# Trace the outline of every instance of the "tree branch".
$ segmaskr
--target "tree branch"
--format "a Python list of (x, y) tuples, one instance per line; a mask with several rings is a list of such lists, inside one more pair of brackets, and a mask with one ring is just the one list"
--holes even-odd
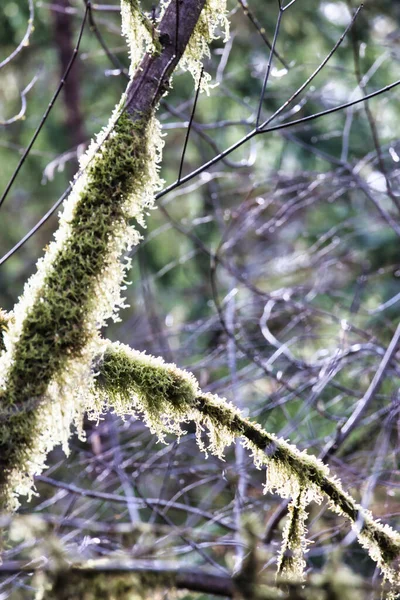
[[(90, 378), (90, 367), (97, 342), (98, 330), (124, 304), (119, 290), (127, 267), (120, 262), (120, 256), (141, 239), (140, 235), (131, 225), (132, 218), (143, 224), (143, 214), (153, 202), (159, 183), (157, 168), (162, 142), (154, 114), (158, 101), (168, 87), (168, 80), (181, 57), (196, 27), (206, 0), (188, 0), (182, 3), (171, 0), (159, 25), (155, 46), (145, 54), (128, 87), (127, 92), (113, 114), (108, 125), (92, 143), (84, 157), (63, 213), (55, 241), (51, 243), (35, 274), (27, 283), (22, 297), (14, 309), (15, 318), (4, 336), (7, 350), (0, 357), (1, 388), (0, 393), (0, 505), (16, 507), (15, 495), (30, 493), (33, 475), (43, 470), (46, 455), (52, 447), (60, 443), (67, 447), (72, 422), (80, 419), (88, 407), (81, 403)], [(133, 34), (133, 45), (149, 47), (145, 39), (135, 39), (140, 22), (131, 0), (122, 0), (123, 22), (127, 35)], [(79, 399), (75, 394), (78, 388), (81, 392)]]
[[(127, 95), (127, 113), (134, 119), (146, 113), (151, 108), (155, 108), (162, 95), (169, 89), (169, 80), (178, 63), (182, 56), (200, 16), (207, 0), (193, 0), (182, 2), (173, 0), (169, 3), (158, 29), (158, 39), (162, 47), (161, 53), (146, 54), (136, 72), (128, 88)], [(179, 19), (177, 12), (179, 6)]]
[[(399, 583), (398, 576), (390, 564), (400, 556), (400, 535), (388, 526), (374, 520), (369, 512), (364, 510), (342, 487), (339, 480), (330, 475), (328, 467), (318, 459), (299, 450), (294, 446), (262, 429), (259, 425), (243, 417), (237, 409), (223, 399), (202, 392), (193, 377), (175, 366), (133, 350), (124, 345), (105, 342), (104, 353), (95, 363), (93, 369), (100, 374), (95, 380), (95, 396), (99, 404), (104, 403), (120, 414), (128, 413), (139, 414), (150, 428), (162, 439), (165, 432), (176, 433), (179, 437), (183, 432), (180, 424), (192, 420), (196, 423), (198, 444), (201, 449), (222, 457), (224, 449), (238, 437), (246, 447), (252, 451), (255, 462), (258, 466), (265, 465), (267, 469), (267, 482), (266, 491), (276, 492), (285, 498), (296, 498), (301, 492), (305, 506), (311, 501), (320, 502), (323, 496), (327, 497), (331, 509), (349, 520), (361, 544), (378, 564), (389, 581)], [(205, 426), (208, 430), (209, 446), (205, 447), (200, 436)]]

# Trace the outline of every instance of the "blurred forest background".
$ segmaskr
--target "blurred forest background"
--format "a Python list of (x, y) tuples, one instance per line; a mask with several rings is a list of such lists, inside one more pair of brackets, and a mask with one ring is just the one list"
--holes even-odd
[[(367, 390), (395, 333), (400, 313), (400, 108), (398, 87), (361, 104), (289, 127), (255, 136), (229, 155), (161, 197), (149, 217), (141, 245), (132, 252), (133, 263), (126, 295), (130, 307), (121, 313), (122, 322), (109, 327), (108, 336), (193, 371), (204, 389), (225, 397), (268, 430), (325, 459), (348, 491), (380, 518), (400, 530), (399, 421), (400, 366), (395, 357), (386, 365), (384, 374), (351, 434), (334, 447), (334, 442)], [(280, 498), (262, 494), (265, 473), (256, 470), (246, 452), (238, 446), (228, 449), (225, 462), (199, 453), (191, 424), (179, 444), (173, 437), (163, 446), (140, 422), (128, 417), (124, 422), (108, 413), (98, 425), (87, 420), (87, 442), (72, 438), (69, 458), (58, 448), (48, 457), (48, 470), (36, 480), (37, 496), (22, 505), (17, 518), (3, 517), (6, 561), (39, 560), (53, 549), (75, 560), (122, 556), (147, 563), (212, 569), (223, 574), (239, 568), (254, 545), (262, 574), (273, 576), (285, 514)], [(77, 170), (77, 159), (93, 135), (103, 127), (126, 85), (127, 50), (121, 34), (118, 1), (93, 4), (92, 27), (86, 26), (74, 68), (0, 210), (0, 257), (6, 255), (54, 205)], [(3, 0), (0, 9), (0, 166), (0, 194), (4, 190), (58, 85), (75, 46), (84, 13), (84, 3), (77, 0)], [(205, 69), (218, 85), (198, 98), (183, 163), (182, 177), (190, 173), (253, 130), (279, 12), (277, 0), (230, 0), (231, 40), (214, 42)], [(278, 115), (271, 125), (292, 121), (352, 101), (400, 79), (400, 4), (391, 0), (367, 1), (340, 46), (301, 94)], [(339, 1), (297, 0), (283, 13), (260, 119), (266, 120), (287, 101), (323, 61), (341, 37), (359, 4)], [(317, 572), (336, 560), (372, 586), (380, 575), (345, 523), (322, 506), (312, 506), (309, 519), (308, 571)], [(162, 172), (166, 185), (176, 181), (196, 94), (191, 75), (177, 73), (158, 113), (166, 136)], [(25, 244), (0, 264), (0, 307), (11, 310), (57, 226), (57, 209)], [(29, 573), (1, 573), (0, 598), (32, 598), (36, 584)], [(30, 11), (34, 21), (25, 48), (6, 64), (1, 64), (21, 42), (29, 25)], [(142, 7), (154, 19), (159, 8), (148, 0)], [(181, 598), (199, 597), (188, 591)]]

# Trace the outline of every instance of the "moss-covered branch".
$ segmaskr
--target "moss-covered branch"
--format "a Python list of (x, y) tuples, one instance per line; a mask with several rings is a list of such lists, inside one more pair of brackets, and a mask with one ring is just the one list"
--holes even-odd
[(124, 304), (121, 291), (127, 264), (120, 261), (122, 255), (141, 239), (134, 222), (144, 223), (144, 215), (153, 204), (155, 192), (159, 187), (158, 166), (163, 145), (155, 115), (158, 101), (165, 92), (169, 78), (188, 46), (193, 62), (184, 59), (183, 66), (190, 66), (201, 60), (218, 24), (225, 19), (224, 0), (189, 0), (179, 4), (179, 20), (175, 0), (166, 6), (156, 35), (152, 36), (140, 10), (138, 0), (122, 0), (122, 25), (130, 46), (132, 79), (105, 129), (97, 136), (80, 162), (80, 170), (64, 209), (59, 228), (43, 259), (38, 262), (37, 271), (25, 286), (24, 292), (7, 323), (0, 316), (0, 328), (3, 333), (0, 360), (0, 507), (16, 508), (18, 494), (30, 494), (33, 476), (43, 470), (47, 452), (61, 442), (67, 452), (72, 422), (79, 428), (88, 404), (92, 357), (99, 353), (98, 331)]
[[(74, 407), (65, 395), (71, 393), (68, 383), (70, 370), (75, 371), (75, 377), (84, 377), (85, 352), (93, 341), (97, 321), (107, 317), (112, 309), (107, 297), (109, 285), (112, 294), (119, 294), (119, 277), (115, 283), (114, 273), (107, 273), (113, 263), (114, 256), (126, 248), (120, 243), (126, 235), (131, 213), (127, 201), (140, 185), (147, 185), (149, 152), (144, 143), (147, 138), (147, 123), (138, 120), (134, 126), (126, 114), (121, 114), (112, 133), (103, 143), (101, 152), (87, 170), (85, 184), (70, 215), (64, 221), (62, 244), (54, 243), (52, 260), (45, 263), (25, 295), (27, 306), (8, 369), (6, 385), (1, 393), (0, 448), (0, 496), (8, 495), (8, 475), (34, 463), (37, 453), (43, 449), (38, 447), (43, 425), (52, 410), (67, 411), (74, 416)], [(44, 403), (50, 382), (56, 381), (58, 386), (56, 401), (58, 408)], [(48, 437), (42, 444), (54, 442)], [(17, 335), (15, 328), (10, 333)]]
[[(139, 415), (162, 440), (166, 432), (183, 435), (182, 423), (194, 420), (197, 430), (197, 442), (201, 449), (222, 457), (225, 449), (237, 436), (252, 453), (256, 466), (267, 466), (267, 479), (265, 490), (275, 492), (285, 498), (293, 498), (292, 517), (287, 527), (284, 549), (289, 549), (296, 558), (292, 566), (295, 575), (301, 576), (303, 562), (301, 550), (304, 546), (304, 529), (305, 507), (312, 501), (320, 502), (325, 497), (333, 511), (347, 518), (356, 533), (361, 544), (376, 562), (388, 580), (395, 584), (400, 584), (399, 573), (392, 563), (400, 558), (400, 535), (388, 526), (374, 520), (370, 512), (363, 509), (342, 487), (340, 481), (329, 473), (328, 467), (319, 460), (272, 434), (265, 431), (257, 424), (245, 418), (233, 405), (214, 395), (202, 393), (197, 382), (192, 375), (158, 359), (136, 351), (120, 344), (105, 343), (103, 353), (94, 366), (99, 375), (95, 380), (94, 392), (96, 411), (100, 411), (103, 405), (121, 415), (129, 413)], [(205, 445), (201, 434), (205, 428), (210, 442)], [(283, 572), (288, 575), (287, 564)]]

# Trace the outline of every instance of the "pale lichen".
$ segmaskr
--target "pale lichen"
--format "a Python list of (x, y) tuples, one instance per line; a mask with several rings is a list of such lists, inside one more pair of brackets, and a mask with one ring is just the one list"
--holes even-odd
[(302, 497), (301, 491), (297, 496), (294, 497), (288, 508), (289, 513), (287, 519), (282, 535), (282, 544), (277, 563), (277, 572), (279, 576), (290, 580), (301, 581), (304, 579), (304, 575), (306, 564), (304, 557), (307, 550), (308, 543), (306, 537), (307, 531), (305, 523), (308, 515), (305, 509), (306, 506)]
[(142, 11), (139, 0), (121, 0), (121, 8), (122, 32), (126, 39), (128, 44), (130, 61), (129, 74), (133, 75), (144, 53), (159, 50), (159, 44), (157, 38), (156, 28), (150, 21)]
[[(211, 75), (206, 72), (202, 72), (203, 63), (205, 58), (210, 58), (210, 43), (222, 36), (225, 43), (229, 37), (229, 25), (227, 7), (227, 0), (206, 0), (205, 4), (195, 28), (191, 36), (185, 51), (179, 63), (180, 68), (191, 73), (196, 85), (200, 84), (200, 91), (204, 91), (208, 94), (211, 87)], [(162, 3), (161, 18), (164, 13), (166, 8), (171, 0), (166, 0)]]

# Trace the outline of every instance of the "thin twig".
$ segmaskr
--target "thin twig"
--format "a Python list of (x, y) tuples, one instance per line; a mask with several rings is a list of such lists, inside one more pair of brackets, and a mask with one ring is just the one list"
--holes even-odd
[(188, 142), (191, 129), (193, 121), (199, 95), (201, 87), (201, 83), (203, 76), (204, 71), (204, 67), (202, 67), (199, 78), (199, 80), (195, 95), (192, 112), (191, 113), (184, 144), (181, 157), (178, 175), (178, 181), (180, 181), (184, 164), (184, 160)]
[(0, 208), (5, 200), (24, 163), (29, 153), (44, 125), (61, 91), (65, 83), (77, 57), (90, 5), (90, 2), (88, 2), (81, 25), (76, 46), (71, 57), (68, 65), (55, 93), (54, 94), (37, 128), (34, 134), (24, 152), (19, 162), (0, 199)]
[(33, 0), (28, 0), (29, 6), (29, 16), (27, 28), (25, 33), (21, 41), (11, 54), (6, 57), (0, 64), (0, 69), (1, 69), (8, 64), (25, 48), (29, 45), (29, 39), (34, 29), (34, 4)]

